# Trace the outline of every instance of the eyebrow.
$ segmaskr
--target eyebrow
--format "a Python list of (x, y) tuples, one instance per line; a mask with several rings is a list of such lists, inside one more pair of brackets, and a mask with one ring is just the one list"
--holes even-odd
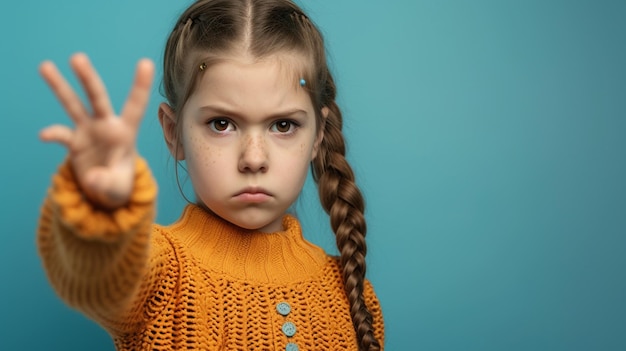
[[(207, 105), (199, 107), (198, 111), (209, 111), (224, 115), (225, 116), (231, 116), (237, 118), (243, 118), (243, 116), (235, 111), (220, 106), (212, 105)], [(272, 119), (291, 116), (298, 114), (302, 114), (307, 115), (307, 112), (305, 110), (298, 108), (291, 108), (280, 111), (264, 117), (264, 119)]]

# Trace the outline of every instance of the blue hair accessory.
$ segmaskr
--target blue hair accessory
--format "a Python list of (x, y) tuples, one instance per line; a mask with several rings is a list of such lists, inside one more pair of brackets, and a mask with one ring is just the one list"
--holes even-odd
[(299, 82), (300, 86), (304, 87), (306, 84), (306, 80), (304, 78), (300, 78)]

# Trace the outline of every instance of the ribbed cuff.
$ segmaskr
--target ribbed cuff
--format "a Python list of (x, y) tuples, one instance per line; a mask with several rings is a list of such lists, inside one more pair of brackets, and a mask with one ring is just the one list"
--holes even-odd
[(107, 210), (92, 204), (84, 195), (76, 179), (69, 160), (65, 161), (60, 167), (57, 174), (53, 178), (53, 183), (49, 193), (49, 197), (57, 214), (60, 218), (62, 223), (79, 236), (88, 239), (114, 241), (122, 234), (131, 230), (141, 223), (146, 220), (146, 215), (151, 215), (154, 211), (155, 201), (157, 193), (157, 187), (146, 161), (138, 156), (136, 163), (135, 179), (131, 196), (127, 204), (114, 210)]

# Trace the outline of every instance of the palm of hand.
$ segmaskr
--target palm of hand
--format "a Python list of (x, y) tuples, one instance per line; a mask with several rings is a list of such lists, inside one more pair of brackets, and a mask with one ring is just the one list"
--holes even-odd
[(40, 134), (41, 140), (60, 143), (68, 149), (70, 161), (80, 186), (90, 200), (96, 204), (108, 208), (114, 208), (124, 205), (128, 200), (132, 191), (136, 153), (136, 135), (148, 101), (154, 68), (150, 61), (144, 60), (139, 62), (134, 83), (128, 98), (119, 117), (115, 115), (105, 88), (97, 73), (93, 68), (85, 54), (76, 54), (71, 61), (72, 67), (86, 92), (93, 111), (89, 112), (71, 87), (51, 62), (45, 62), (41, 65), (40, 72), (55, 94), (74, 123), (74, 129), (60, 125), (55, 125), (45, 128)]

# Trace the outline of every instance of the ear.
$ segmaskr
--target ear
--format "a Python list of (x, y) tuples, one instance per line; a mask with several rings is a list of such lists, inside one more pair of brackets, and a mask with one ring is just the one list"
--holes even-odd
[(177, 119), (175, 113), (169, 105), (165, 103), (160, 103), (158, 111), (158, 116), (163, 132), (166, 144), (172, 156), (179, 161), (184, 159), (184, 150), (178, 138), (177, 127)]
[(329, 111), (328, 107), (324, 107), (321, 109), (322, 117), (322, 121), (320, 125), (319, 126), (316, 139), (313, 146), (312, 156), (311, 158), (312, 160), (316, 158), (318, 153), (319, 147), (324, 137), (324, 134), (325, 126), (329, 112)]

